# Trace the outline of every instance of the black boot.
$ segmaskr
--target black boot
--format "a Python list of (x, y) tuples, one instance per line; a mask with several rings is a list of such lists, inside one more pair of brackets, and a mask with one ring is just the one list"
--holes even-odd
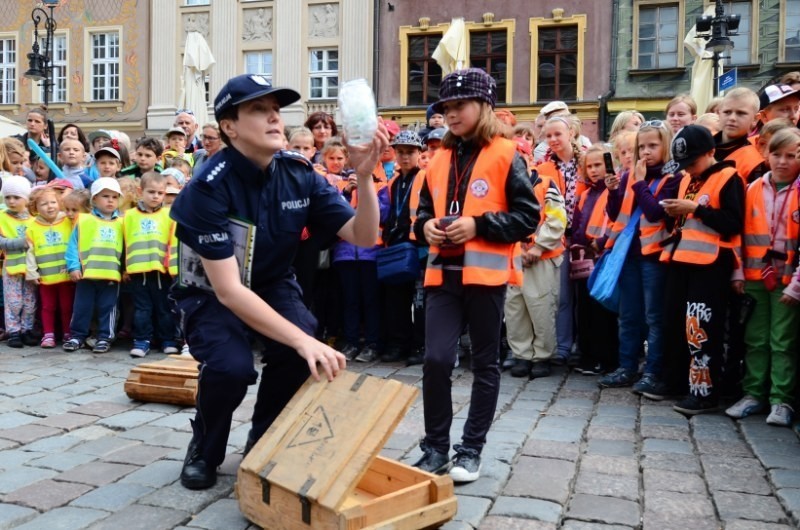
[(186, 456), (180, 477), (181, 483), (185, 488), (195, 490), (207, 489), (213, 486), (216, 482), (216, 469), (205, 461), (203, 455), (201, 434), (196, 431), (200, 430), (195, 426), (195, 421), (190, 420), (194, 433), (188, 447)]

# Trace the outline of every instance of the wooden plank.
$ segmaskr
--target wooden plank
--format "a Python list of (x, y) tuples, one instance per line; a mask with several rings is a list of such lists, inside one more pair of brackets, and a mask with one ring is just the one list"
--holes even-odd
[[(380, 496), (423, 482), (427, 482), (439, 477), (393, 460), (378, 455), (373, 461), (359, 483), (358, 488)], [(444, 479), (452, 481), (449, 477), (440, 477)]]
[(454, 517), (457, 510), (457, 499), (453, 497), (447, 500), (425, 506), (407, 513), (400, 513), (394, 517), (376, 522), (363, 528), (363, 530), (421, 530), (429, 528), (437, 528)]

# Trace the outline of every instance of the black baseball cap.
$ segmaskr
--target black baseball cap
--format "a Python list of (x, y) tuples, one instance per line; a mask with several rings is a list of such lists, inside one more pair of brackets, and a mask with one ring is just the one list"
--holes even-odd
[(672, 159), (669, 164), (672, 174), (676, 171), (681, 170), (692, 163), (699, 157), (711, 151), (715, 148), (715, 142), (713, 137), (710, 132), (706, 127), (697, 125), (689, 125), (682, 128), (676, 135), (672, 141), (670, 149)]
[(788, 85), (784, 84), (776, 84), (765, 87), (759, 96), (760, 104), (760, 110), (764, 110), (770, 105), (790, 96), (800, 97), (800, 92), (793, 89)]
[(268, 95), (274, 95), (280, 107), (285, 107), (299, 100), (301, 96), (297, 91), (288, 88), (274, 87), (266, 76), (254, 74), (245, 74), (231, 78), (222, 88), (214, 101), (214, 111), (216, 120), (220, 122), (220, 115), (227, 110), (247, 101)]

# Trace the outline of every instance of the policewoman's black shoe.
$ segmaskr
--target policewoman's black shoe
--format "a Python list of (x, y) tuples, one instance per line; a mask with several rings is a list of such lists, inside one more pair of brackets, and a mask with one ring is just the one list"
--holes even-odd
[[(199, 436), (195, 434), (190, 441), (186, 456), (180, 477), (181, 483), (186, 489), (197, 490), (208, 489), (216, 483), (217, 476), (215, 467), (208, 465), (202, 455), (202, 449)], [(193, 426), (195, 422), (191, 422)]]

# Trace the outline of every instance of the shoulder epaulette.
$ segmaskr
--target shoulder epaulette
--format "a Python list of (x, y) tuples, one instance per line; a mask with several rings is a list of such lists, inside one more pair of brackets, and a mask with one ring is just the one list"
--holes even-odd
[(297, 161), (302, 163), (309, 167), (313, 167), (313, 164), (305, 156), (298, 152), (289, 150), (282, 150), (275, 156), (281, 158), (285, 158)]

